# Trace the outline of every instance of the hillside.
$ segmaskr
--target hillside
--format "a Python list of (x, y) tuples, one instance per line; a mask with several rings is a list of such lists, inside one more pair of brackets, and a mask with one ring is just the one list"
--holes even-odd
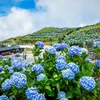
[[(74, 38), (76, 37), (82, 38), (86, 36), (87, 37), (86, 35), (82, 36), (83, 34), (87, 34), (89, 32), (91, 36), (88, 35), (88, 37), (90, 37), (94, 36), (93, 34), (97, 35), (99, 36), (95, 36), (99, 38), (100, 34), (100, 23), (97, 23), (97, 24), (85, 26), (86, 27), (67, 28), (69, 27), (60, 28), (54, 27), (46, 27), (38, 31), (31, 34), (26, 35), (24, 36), (20, 36), (13, 38), (8, 39), (0, 42), (1, 43), (9, 43), (13, 44), (24, 43), (32, 43), (32, 44), (36, 42), (37, 41), (42, 41), (47, 43), (47, 44), (51, 42), (55, 42), (64, 40), (66, 41), (67, 39), (67, 42), (71, 40), (72, 42), (72, 39), (76, 39)], [(92, 32), (92, 36), (91, 34)], [(75, 38), (77, 39), (79, 38)], [(81, 42), (83, 42), (82, 40)]]

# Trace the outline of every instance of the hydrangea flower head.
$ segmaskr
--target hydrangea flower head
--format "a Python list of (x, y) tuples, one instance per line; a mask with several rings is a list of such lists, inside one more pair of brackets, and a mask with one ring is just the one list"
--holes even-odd
[(93, 62), (90, 58), (86, 58), (85, 60), (91, 62), (89, 63), (93, 63)]
[(18, 88), (21, 88), (25, 86), (27, 82), (27, 80), (26, 75), (19, 72), (14, 72), (12, 76), (10, 78), (12, 82), (12, 84)]
[(1, 88), (2, 86), (2, 90), (8, 90), (12, 87), (11, 86), (12, 83), (10, 79), (7, 79), (2, 83)]
[(46, 77), (46, 75), (42, 73), (37, 76), (37, 81), (41, 81), (42, 79)]
[(79, 66), (72, 62), (70, 63), (65, 67), (71, 69), (76, 75), (79, 71)]
[(37, 88), (35, 87), (36, 88), (30, 87), (32, 88), (28, 88), (25, 93), (28, 100), (32, 100), (38, 95)]
[(35, 100), (46, 100), (46, 99), (43, 94), (39, 94), (37, 95)]
[(3, 59), (3, 57), (4, 56), (0, 55), (0, 59)]
[(100, 67), (100, 60), (97, 60), (95, 63), (95, 67), (96, 65), (99, 69)]
[(56, 49), (55, 48), (50, 46), (51, 47), (47, 47), (46, 50), (47, 51), (51, 54), (56, 54)]
[(3, 69), (2, 65), (1, 67), (0, 65), (0, 71), (4, 70)]
[(73, 46), (68, 49), (68, 53), (70, 56), (74, 56), (78, 54), (81, 54), (82, 53), (80, 48), (77, 46)]
[(57, 95), (58, 100), (59, 99), (64, 98), (66, 97), (66, 93), (64, 91), (60, 91)]
[(90, 91), (94, 89), (96, 84), (95, 80), (94, 79), (94, 78), (87, 76), (83, 76), (80, 80), (81, 87), (82, 85), (84, 89), (85, 87), (86, 90), (90, 90)]
[(56, 60), (62, 60), (66, 61), (66, 58), (65, 57), (60, 55), (60, 56), (55, 57), (58, 59)]
[(5, 95), (1, 95), (0, 98), (0, 100), (9, 100), (7, 96)]
[(68, 48), (68, 45), (65, 43), (61, 43), (62, 49), (64, 49)]
[(73, 71), (69, 69), (65, 69), (67, 70), (62, 70), (62, 74), (63, 78), (68, 78), (66, 79), (70, 80), (74, 79), (75, 75)]
[(56, 50), (57, 51), (61, 51), (62, 49), (62, 48), (61, 44), (57, 43), (58, 44), (54, 44), (53, 46)]
[(42, 49), (44, 47), (44, 43), (40, 41), (37, 41), (36, 44), (37, 47)]
[(97, 41), (93, 43), (93, 47), (96, 47), (100, 46), (100, 41)]
[(34, 66), (33, 64), (32, 71), (36, 71), (37, 75), (38, 74), (43, 70), (43, 67), (39, 64), (35, 64)]
[(66, 98), (62, 98), (59, 100), (69, 100)]
[(56, 68), (57, 70), (61, 70), (66, 66), (66, 62), (63, 60), (56, 60)]

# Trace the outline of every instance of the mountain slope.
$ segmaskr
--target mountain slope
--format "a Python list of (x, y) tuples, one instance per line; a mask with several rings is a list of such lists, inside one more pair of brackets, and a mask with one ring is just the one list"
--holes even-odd
[(37, 41), (50, 42), (57, 42), (60, 37), (61, 40), (65, 39), (66, 35), (67, 36), (69, 40), (70, 37), (73, 38), (71, 37), (75, 35), (73, 34), (79, 34), (83, 32), (87, 32), (86, 33), (89, 31), (90, 33), (94, 33), (93, 32), (98, 34), (100, 37), (100, 23), (97, 23), (97, 24), (85, 26), (85, 27), (68, 28), (68, 27), (61, 28), (53, 27), (46, 27), (38, 31), (31, 34), (28, 34), (24, 36), (20, 36), (13, 38), (8, 39), (0, 42), (1, 43), (9, 43), (13, 44), (16, 43), (14, 44), (21, 43), (33, 43)]

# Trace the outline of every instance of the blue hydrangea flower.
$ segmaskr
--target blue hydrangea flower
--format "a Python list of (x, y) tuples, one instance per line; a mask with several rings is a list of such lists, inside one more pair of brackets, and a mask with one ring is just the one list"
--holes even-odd
[(19, 70), (22, 68), (22, 62), (20, 60), (14, 59), (13, 61), (12, 59), (12, 64), (13, 68), (15, 68)]
[(4, 70), (3, 69), (2, 65), (1, 67), (0, 65), (0, 71)]
[(95, 62), (95, 66), (99, 67), (100, 69), (100, 60), (98, 60)]
[(94, 78), (88, 76), (84, 76), (80, 79), (80, 83), (83, 87), (84, 88), (87, 90), (93, 90), (95, 87), (96, 83), (94, 79)]
[(37, 75), (38, 74), (43, 70), (43, 67), (39, 64), (35, 64), (34, 66), (33, 64), (32, 71), (36, 71)]
[(66, 93), (64, 91), (60, 91), (57, 95), (58, 100), (59, 99), (64, 98), (66, 97)]
[(3, 59), (3, 57), (4, 56), (0, 55), (0, 59)]
[(58, 59), (56, 60), (62, 60), (66, 61), (66, 58), (65, 57), (60, 55), (60, 56), (55, 57)]
[(73, 74), (77, 74), (79, 71), (79, 66), (72, 62), (70, 63), (67, 65), (66, 64), (66, 68), (72, 69), (71, 70), (75, 73)]
[(36, 44), (38, 48), (43, 48), (44, 47), (44, 43), (40, 41), (37, 41)]
[(25, 86), (27, 82), (27, 80), (26, 75), (19, 72), (14, 72), (12, 76), (10, 78), (12, 82), (12, 84), (18, 88), (21, 88)]
[(66, 98), (62, 98), (59, 100), (69, 100)]
[(100, 41), (97, 41), (93, 43), (93, 47), (96, 47), (100, 46)]
[(46, 100), (46, 99), (43, 94), (38, 94), (34, 100)]
[(12, 87), (11, 86), (12, 83), (10, 79), (7, 79), (2, 83), (1, 88), (2, 86), (2, 90), (8, 90)]
[(68, 53), (70, 56), (74, 56), (78, 54), (81, 54), (82, 53), (80, 48), (77, 46), (73, 46), (68, 49)]
[(28, 100), (32, 100), (38, 95), (37, 88), (35, 87), (36, 88), (30, 87), (32, 88), (28, 88), (25, 93)]
[(13, 74), (14, 72), (13, 67), (11, 65), (9, 68), (8, 66), (9, 73)]
[(88, 54), (88, 50), (85, 48), (81, 48), (82, 53), (84, 53)]
[(46, 50), (47, 51), (51, 54), (56, 54), (56, 49), (55, 48), (50, 46), (51, 47), (47, 47)]
[(74, 72), (71, 70), (69, 69), (65, 69), (67, 70), (62, 70), (62, 74), (63, 78), (67, 78), (68, 80), (72, 80), (75, 76)]
[(61, 44), (57, 43), (58, 44), (54, 44), (53, 46), (56, 50), (57, 51), (61, 51), (62, 49), (62, 48)]
[(8, 97), (5, 95), (1, 95), (0, 98), (0, 100), (8, 100)]
[(65, 43), (61, 43), (62, 49), (64, 49), (68, 48), (68, 45)]
[(89, 63), (93, 63), (93, 62), (90, 58), (86, 58), (85, 60), (91, 62)]
[(66, 66), (66, 62), (63, 60), (56, 60), (56, 66), (57, 70), (61, 70)]
[(41, 74), (37, 76), (37, 81), (41, 81), (45, 76), (46, 78), (46, 75), (42, 73)]

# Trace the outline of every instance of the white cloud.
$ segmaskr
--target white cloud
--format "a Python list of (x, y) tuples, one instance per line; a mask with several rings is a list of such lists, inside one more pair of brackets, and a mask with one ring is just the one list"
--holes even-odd
[[(6, 16), (1, 16), (0, 19), (0, 40), (2, 40), (6, 39), (10, 37), (21, 35), (25, 35), (26, 34), (31, 33), (38, 30), (39, 29), (45, 27), (53, 26), (58, 27), (70, 27), (83, 26), (88, 24), (92, 24), (98, 21), (100, 21), (100, 0), (35, 0), (37, 9), (39, 9), (39, 11), (31, 11), (19, 8), (12, 7), (11, 10), (11, 12)], [(40, 9), (42, 6), (43, 10), (41, 12)], [(23, 0), (18, 0), (21, 1)], [(44, 13), (43, 11), (44, 9)]]

